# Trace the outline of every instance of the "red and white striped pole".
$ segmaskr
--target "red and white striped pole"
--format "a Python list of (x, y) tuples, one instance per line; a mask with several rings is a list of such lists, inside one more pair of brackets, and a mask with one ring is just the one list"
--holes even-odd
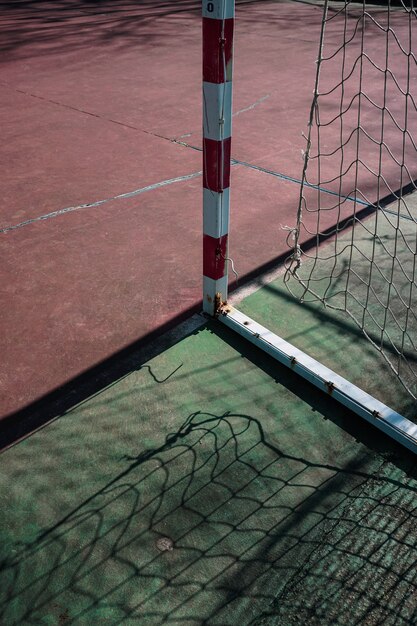
[(232, 74), (234, 11), (235, 0), (203, 0), (203, 183), (203, 311), (214, 316), (218, 304), (227, 300), (228, 273), (227, 268), (230, 190), (231, 123), (232, 119)]

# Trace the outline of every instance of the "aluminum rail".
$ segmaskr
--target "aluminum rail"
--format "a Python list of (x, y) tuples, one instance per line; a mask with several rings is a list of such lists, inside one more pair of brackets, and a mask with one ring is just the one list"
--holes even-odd
[(228, 304), (223, 304), (218, 309), (218, 319), (225, 325), (230, 328), (278, 361), (292, 370), (346, 407), (413, 452), (417, 454), (417, 425), (401, 415), (303, 352), (291, 344)]

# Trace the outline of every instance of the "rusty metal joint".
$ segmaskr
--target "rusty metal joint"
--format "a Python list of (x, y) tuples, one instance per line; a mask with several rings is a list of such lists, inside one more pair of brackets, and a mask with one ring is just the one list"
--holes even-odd
[(335, 389), (335, 385), (332, 381), (328, 381), (326, 382), (327, 392), (331, 395), (334, 389)]
[(222, 310), (225, 304), (222, 300), (222, 294), (218, 291), (215, 296), (214, 309), (214, 317), (217, 317), (216, 318), (221, 314), (223, 314), (223, 310)]

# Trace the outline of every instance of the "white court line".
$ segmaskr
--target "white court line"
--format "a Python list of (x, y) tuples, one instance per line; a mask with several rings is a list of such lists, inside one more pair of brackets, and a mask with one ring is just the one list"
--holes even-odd
[(0, 234), (2, 234), (15, 230), (39, 221), (42, 221), (68, 213), (82, 209), (91, 208), (116, 200), (131, 198), (135, 196), (167, 185), (192, 179), (202, 175), (202, 170), (194, 173), (158, 182), (151, 185), (109, 198), (90, 203), (67, 207), (33, 218), (29, 219), (17, 224), (8, 226), (0, 229)]

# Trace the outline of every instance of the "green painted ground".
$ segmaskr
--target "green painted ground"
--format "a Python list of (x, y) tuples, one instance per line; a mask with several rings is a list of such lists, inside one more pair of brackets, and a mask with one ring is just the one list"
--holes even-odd
[[(0, 622), (3, 626), (72, 624), (181, 625), (327, 625), (380, 624), (398, 626), (417, 623), (416, 603), (417, 563), (415, 496), (417, 483), (411, 475), (414, 458), (390, 447), (386, 440), (309, 387), (214, 322), (194, 333), (70, 411), (23, 442), (3, 453), (0, 458), (1, 536)], [(174, 549), (160, 552), (156, 542), (163, 537), (171, 538)], [(267, 289), (266, 302), (275, 293)]]
[(341, 312), (329, 310), (319, 302), (307, 302), (301, 305), (293, 298), (284, 285), (281, 278), (265, 286), (262, 290), (252, 295), (238, 306), (240, 310), (346, 378), (383, 402), (415, 422), (417, 418), (416, 404), (399, 382), (395, 375), (381, 356), (365, 338), (354, 322)]
[[(299, 277), (304, 282), (300, 284), (291, 276), (286, 287), (282, 277), (244, 300), (239, 307), (245, 313), (413, 421), (417, 422), (416, 403), (406, 389), (417, 395), (417, 354), (414, 339), (417, 334), (417, 318), (413, 304), (417, 296), (415, 289), (415, 258), (416, 224), (408, 219), (402, 219), (399, 230), (397, 217), (388, 212), (379, 211), (377, 215), (356, 223), (354, 229), (347, 229), (326, 244), (309, 251), (302, 259)], [(415, 210), (417, 212), (417, 197), (411, 196)], [(399, 384), (397, 372), (405, 385)], [(371, 341), (366, 340), (364, 330)], [(301, 296), (305, 302), (299, 304)]]

